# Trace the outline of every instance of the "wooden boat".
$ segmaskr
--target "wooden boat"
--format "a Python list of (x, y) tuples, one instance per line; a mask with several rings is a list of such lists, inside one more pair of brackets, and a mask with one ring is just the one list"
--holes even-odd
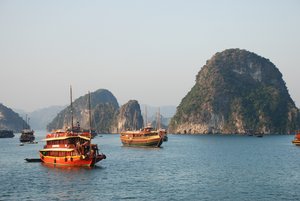
[[(27, 126), (29, 127), (23, 129), (21, 133), (20, 140), (21, 143), (30, 143), (34, 142), (35, 138), (34, 134), (34, 130), (31, 129), (30, 126)], [(29, 125), (29, 118), (28, 118), (26, 114), (26, 118), (25, 120), (27, 125)]]
[(30, 143), (34, 142), (35, 139), (34, 132), (32, 129), (23, 129), (20, 137), (20, 142), (24, 143), (26, 142)]
[[(46, 135), (45, 142), (46, 140), (46, 145), (39, 152), (41, 161), (46, 164), (50, 164), (62, 166), (83, 166), (92, 167), (98, 162), (106, 158), (104, 154), (100, 153), (97, 144), (92, 144), (92, 129), (86, 130), (81, 129), (78, 121), (76, 127), (73, 126), (73, 120), (72, 97), (72, 89), (70, 86), (71, 102), (71, 118), (72, 116), (71, 124), (71, 128), (64, 130), (56, 130), (51, 133)], [(90, 92), (89, 94), (89, 104), (90, 102)]]
[(46, 144), (43, 149), (39, 150), (41, 161), (47, 164), (59, 165), (68, 166), (85, 166), (92, 167), (98, 162), (107, 157), (104, 154), (100, 153), (97, 144), (92, 144), (91, 142), (92, 136), (90, 132), (87, 132), (77, 128), (72, 130), (57, 130), (47, 135), (45, 140)]
[(300, 131), (296, 133), (298, 134), (295, 135), (294, 141), (293, 139), (292, 143), (298, 146), (300, 146)]
[(160, 147), (163, 142), (164, 136), (166, 133), (167, 132), (163, 129), (153, 130), (153, 129), (149, 124), (148, 126), (140, 130), (136, 131), (125, 131), (120, 133), (120, 137), (121, 141), (124, 146), (128, 146), (147, 147)]

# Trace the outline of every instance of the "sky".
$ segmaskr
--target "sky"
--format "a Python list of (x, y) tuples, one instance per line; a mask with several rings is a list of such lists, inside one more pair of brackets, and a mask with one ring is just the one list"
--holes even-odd
[(88, 92), (103, 88), (111, 91), (118, 100), (120, 105), (132, 99), (138, 100), (142, 104), (157, 106), (173, 105), (177, 106), (195, 83), (195, 77), (205, 63), (217, 52), (230, 48), (238, 48), (248, 50), (269, 59), (282, 73), (291, 96), (299, 108), (300, 104), (300, 91), (299, 87), (300, 61), (299, 53), (300, 45), (300, 0), (251, 0), (129, 0), (91, 0), (87, 1), (71, 0), (53, 0), (49, 1), (31, 0), (0, 0), (0, 102), (9, 107), (30, 111), (54, 105), (65, 105), (69, 103), (69, 86), (72, 85), (74, 100)]

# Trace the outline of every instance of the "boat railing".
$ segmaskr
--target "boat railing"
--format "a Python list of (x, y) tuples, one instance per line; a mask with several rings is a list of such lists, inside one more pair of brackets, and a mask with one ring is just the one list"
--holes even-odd
[(44, 149), (49, 148), (75, 148), (77, 147), (73, 144), (52, 144), (50, 145), (44, 145)]
[(51, 138), (66, 137), (71, 137), (82, 136), (90, 138), (91, 136), (92, 135), (88, 132), (81, 133), (65, 132), (54, 132), (56, 133), (51, 133), (46, 135), (46, 138)]

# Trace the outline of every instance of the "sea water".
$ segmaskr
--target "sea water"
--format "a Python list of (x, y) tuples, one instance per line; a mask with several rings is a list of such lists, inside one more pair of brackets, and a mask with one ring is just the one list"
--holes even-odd
[(251, 136), (197, 135), (169, 135), (169, 141), (162, 144), (162, 148), (137, 148), (123, 147), (118, 135), (104, 135), (94, 138), (93, 142), (98, 144), (102, 152), (107, 155), (107, 159), (99, 162), (95, 168), (55, 168), (38, 163), (27, 163), (24, 158), (39, 158), (38, 151), (45, 144), (40, 140), (45, 137), (46, 131), (36, 131), (36, 138), (39, 144), (27, 144), (19, 147), (19, 134), (10, 139), (0, 139), (0, 200), (231, 200), (252, 200), (300, 200), (299, 182), (300, 178), (300, 147), (294, 146), (291, 142), (294, 136), (284, 135), (278, 136), (272, 135), (261, 138)]

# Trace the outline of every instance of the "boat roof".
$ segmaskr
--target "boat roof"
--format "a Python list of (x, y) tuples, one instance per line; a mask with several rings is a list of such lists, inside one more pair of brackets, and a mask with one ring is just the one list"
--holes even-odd
[(91, 138), (84, 136), (79, 135), (75, 136), (66, 136), (58, 137), (46, 138), (41, 141), (47, 141), (60, 140), (64, 140), (70, 138), (77, 138), (77, 137), (87, 140), (91, 140)]
[(41, 151), (72, 151), (75, 149), (65, 148), (48, 148), (40, 150)]

